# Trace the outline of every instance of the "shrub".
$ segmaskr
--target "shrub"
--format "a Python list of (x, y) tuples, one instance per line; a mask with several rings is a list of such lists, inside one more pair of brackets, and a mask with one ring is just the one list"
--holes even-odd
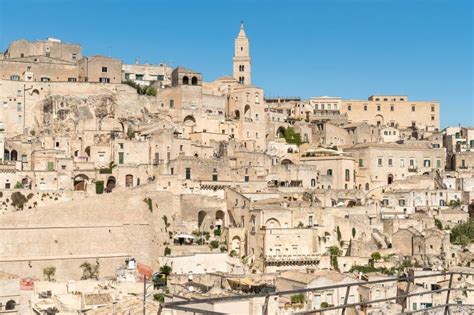
[(440, 220), (435, 218), (434, 220), (435, 224), (435, 225), (439, 230), (443, 230), (443, 226), (441, 221)]
[(330, 305), (326, 302), (322, 302), (320, 305), (321, 308), (328, 308), (329, 306)]
[(153, 212), (153, 208), (152, 199), (149, 197), (148, 197), (144, 199), (144, 202), (147, 203), (148, 208), (150, 212)]
[(211, 249), (215, 249), (219, 247), (219, 241), (215, 240), (214, 240), (210, 242), (210, 245)]
[[(17, 209), (23, 210), (24, 204), (28, 201), (26, 197), (20, 192), (15, 192), (11, 195), (12, 201), (12, 205)], [(7, 201), (8, 203), (8, 200)]]
[(165, 294), (163, 293), (155, 293), (153, 296), (154, 301), (156, 301), (160, 303), (160, 304), (164, 303), (165, 298)]
[(336, 230), (337, 236), (337, 240), (340, 241), (341, 241), (342, 236), (341, 233), (339, 226), (337, 226)]
[(292, 144), (301, 145), (301, 137), (300, 133), (295, 133), (293, 128), (292, 127), (288, 127), (285, 131), (283, 135), (284, 138), (287, 143)]
[(451, 243), (464, 246), (474, 241), (474, 219), (470, 219), (468, 222), (456, 225), (456, 226), (451, 229), (450, 239)]
[(96, 194), (102, 194), (104, 190), (104, 181), (96, 181)]
[(304, 295), (301, 293), (293, 295), (290, 297), (291, 303), (304, 303), (305, 299)]
[(168, 256), (171, 255), (171, 247), (170, 249), (167, 245), (167, 247), (165, 247), (164, 252), (164, 256)]
[(24, 187), (24, 185), (20, 182), (16, 182), (15, 187), (13, 188), (18, 189), (23, 189)]
[(221, 229), (218, 229), (218, 228), (214, 230), (214, 236), (221, 236)]

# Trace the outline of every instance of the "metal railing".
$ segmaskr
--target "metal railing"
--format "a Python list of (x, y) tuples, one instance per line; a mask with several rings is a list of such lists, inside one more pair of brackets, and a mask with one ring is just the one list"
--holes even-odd
[[(368, 281), (360, 281), (349, 283), (293, 290), (289, 290), (270, 293), (265, 293), (211, 298), (183, 300), (172, 302), (167, 302), (163, 304), (159, 313), (160, 314), (165, 310), (177, 310), (191, 312), (195, 314), (229, 314), (202, 309), (195, 305), (212, 304), (219, 302), (227, 302), (257, 298), (265, 298), (261, 314), (268, 315), (268, 302), (270, 297), (281, 296), (288, 296), (296, 294), (329, 290), (333, 289), (346, 288), (344, 302), (340, 305), (317, 309), (305, 310), (294, 314), (322, 314), (329, 311), (341, 310), (341, 314), (345, 314), (346, 309), (357, 307), (367, 307), (373, 304), (381, 303), (396, 300), (401, 301), (402, 309), (401, 314), (414, 314), (442, 308), (444, 308), (444, 315), (450, 314), (450, 308), (455, 307), (474, 308), (474, 304), (456, 304), (450, 303), (450, 295), (451, 291), (455, 291), (472, 292), (474, 289), (462, 288), (452, 288), (454, 275), (463, 276), (474, 276), (474, 273), (458, 272), (444, 272), (442, 273), (430, 274), (415, 276), (410, 276), (392, 277), (383, 279)], [(404, 293), (385, 298), (358, 302), (356, 303), (348, 303), (349, 294), (351, 287), (357, 287), (362, 285), (386, 283), (388, 282), (401, 283), (407, 283)], [(446, 292), (446, 299), (444, 304), (411, 311), (405, 311), (407, 301), (409, 297), (426, 295), (427, 294), (442, 293)], [(410, 285), (415, 279), (430, 278), (433, 277), (449, 277), (448, 287), (443, 289), (429, 290), (421, 292), (409, 293)]]

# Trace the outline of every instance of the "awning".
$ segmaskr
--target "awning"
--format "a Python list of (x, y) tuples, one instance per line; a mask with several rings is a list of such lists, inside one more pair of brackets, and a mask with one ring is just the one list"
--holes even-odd
[(192, 235), (186, 234), (178, 234), (174, 236), (174, 239), (183, 239), (181, 238), (188, 239), (194, 239), (196, 238)]

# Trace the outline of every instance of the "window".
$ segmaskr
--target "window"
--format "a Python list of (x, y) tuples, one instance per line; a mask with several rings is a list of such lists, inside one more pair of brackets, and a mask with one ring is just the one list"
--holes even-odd
[(50, 171), (54, 171), (54, 162), (48, 162), (47, 165), (47, 170)]
[(425, 159), (423, 163), (424, 167), (431, 167), (431, 160), (427, 159)]
[(431, 112), (435, 112), (435, 107), (433, 106), (431, 106)]
[(351, 105), (348, 105), (348, 111), (351, 111), (352, 109)]
[(308, 217), (308, 224), (309, 226), (313, 226), (313, 216), (311, 215), (309, 216)]
[(142, 74), (136, 74), (135, 77), (136, 80), (142, 81), (144, 79), (144, 75)]
[(381, 111), (381, 106), (379, 105), (377, 105), (377, 111)]
[(100, 79), (99, 77), (99, 82), (102, 83), (110, 83), (110, 79), (109, 78), (101, 77)]
[(405, 159), (400, 159), (400, 167), (405, 167)]
[(170, 100), (169, 106), (171, 107), (169, 108), (174, 108), (174, 100)]
[(328, 169), (327, 171), (327, 175), (330, 176), (334, 175), (333, 174), (333, 173), (332, 169)]
[(77, 80), (77, 79), (73, 77), (69, 77), (71, 78), (68, 78), (68, 82), (76, 82)]
[(378, 158), (377, 166), (378, 165), (379, 166), (383, 166), (383, 159), (382, 158)]
[(120, 152), (118, 153), (119, 155), (119, 164), (124, 164), (124, 152)]
[(359, 159), (358, 165), (360, 166), (358, 167), (363, 167), (363, 159)]
[(20, 76), (18, 75), (11, 75), (10, 78), (10, 80), (17, 81), (19, 81), (20, 80)]
[(364, 111), (367, 111), (368, 107), (367, 109), (367, 105), (364, 105)]
[(415, 160), (414, 159), (410, 159), (409, 164), (410, 167), (415, 167)]
[(400, 199), (399, 202), (399, 206), (405, 206), (406, 204), (406, 203), (405, 199)]
[(187, 180), (191, 179), (191, 168), (186, 168), (185, 171), (185, 177)]
[(345, 171), (345, 181), (350, 181), (350, 171), (351, 170), (347, 169)]
[(437, 159), (436, 162), (436, 166), (437, 168), (441, 168), (441, 160)]
[(415, 113), (415, 108), (416, 110), (415, 106), (412, 106), (411, 108), (413, 113), (414, 111)]
[(218, 174), (212, 174), (212, 181), (218, 181)]
[(41, 77), (40, 81), (41, 79), (41, 82), (50, 82), (50, 78), (46, 77)]
[(393, 166), (393, 160), (394, 159), (390, 158), (388, 160), (388, 166)]
[(77, 53), (72, 53), (71, 58), (73, 60), (77, 60)]
[(244, 179), (245, 182), (249, 182), (249, 176), (245, 176)]
[(108, 72), (107, 71), (107, 67), (102, 67), (101, 71), (104, 73)]

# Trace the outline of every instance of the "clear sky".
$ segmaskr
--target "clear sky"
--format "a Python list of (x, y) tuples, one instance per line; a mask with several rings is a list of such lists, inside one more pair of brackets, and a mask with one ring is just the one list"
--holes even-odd
[(364, 99), (373, 94), (407, 94), (413, 100), (440, 100), (442, 127), (458, 124), (474, 125), (473, 0), (412, 0), (390, 1), (386, 0), (266, 1), (156, 1), (134, 0), (126, 1), (76, 0), (48, 1), (0, 0), (0, 49), (5, 50), (11, 40), (23, 38), (34, 40), (52, 37), (81, 44), (85, 55), (106, 54), (121, 59), (126, 63), (132, 63), (137, 59), (154, 63), (165, 62), (175, 66), (182, 65), (203, 73), (204, 80), (209, 81), (232, 72), (233, 41), (238, 32), (240, 20), (244, 21), (247, 34), (251, 41), (252, 79), (254, 84), (265, 89), (266, 96), (299, 96), (303, 98), (325, 95)]

